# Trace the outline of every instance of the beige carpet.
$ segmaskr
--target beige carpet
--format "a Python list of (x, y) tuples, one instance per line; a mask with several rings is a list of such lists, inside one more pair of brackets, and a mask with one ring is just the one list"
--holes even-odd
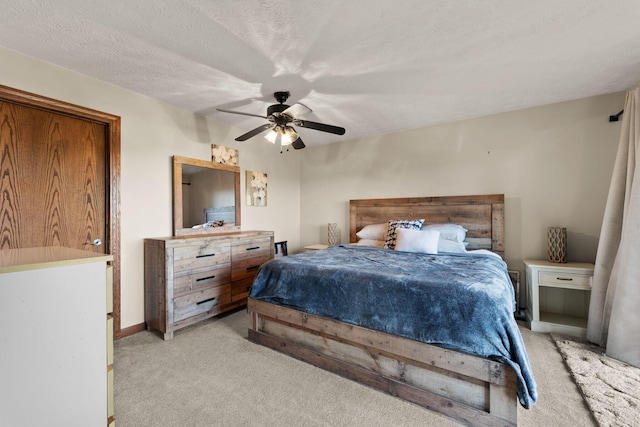
[[(116, 423), (119, 427), (176, 426), (456, 426), (453, 421), (417, 406), (368, 388), (248, 341), (246, 311), (240, 310), (227, 316), (211, 319), (177, 332), (173, 340), (165, 341), (146, 331), (118, 340), (115, 344), (115, 401)], [(523, 327), (523, 334), (539, 389), (539, 402), (529, 410), (518, 408), (519, 426), (597, 426), (549, 334), (536, 334)]]
[(587, 342), (561, 335), (551, 334), (555, 341), (571, 373), (598, 422), (602, 426), (640, 426), (640, 369), (606, 356), (601, 348)]

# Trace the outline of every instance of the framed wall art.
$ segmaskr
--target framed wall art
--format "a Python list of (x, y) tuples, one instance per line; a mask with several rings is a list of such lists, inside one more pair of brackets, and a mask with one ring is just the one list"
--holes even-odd
[(246, 170), (246, 204), (249, 206), (267, 206), (267, 173)]
[(211, 152), (212, 162), (226, 165), (239, 166), (239, 153), (237, 149), (222, 146), (216, 144), (212, 144), (211, 148)]

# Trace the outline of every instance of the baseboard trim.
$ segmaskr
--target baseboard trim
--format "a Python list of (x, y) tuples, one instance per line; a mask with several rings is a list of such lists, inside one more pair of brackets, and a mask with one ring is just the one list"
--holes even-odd
[(115, 338), (116, 340), (124, 337), (129, 336), (134, 334), (145, 330), (146, 326), (145, 322), (140, 324), (134, 325), (121, 330), (116, 334)]

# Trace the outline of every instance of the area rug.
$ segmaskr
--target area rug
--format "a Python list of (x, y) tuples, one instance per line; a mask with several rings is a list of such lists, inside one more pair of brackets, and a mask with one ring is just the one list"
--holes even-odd
[(585, 341), (559, 334), (551, 334), (574, 379), (598, 423), (602, 426), (640, 426), (640, 369), (608, 357), (604, 353), (603, 349)]

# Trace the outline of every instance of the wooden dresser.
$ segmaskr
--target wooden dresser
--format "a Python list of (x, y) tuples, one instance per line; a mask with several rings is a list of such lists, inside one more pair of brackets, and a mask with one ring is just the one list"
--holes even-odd
[(200, 236), (186, 236), (144, 239), (145, 261), (145, 321), (148, 329), (160, 332), (165, 340), (173, 338), (173, 332), (179, 329), (246, 304), (250, 287), (261, 265), (274, 257), (274, 237), (272, 231), (243, 231), (239, 232)]

